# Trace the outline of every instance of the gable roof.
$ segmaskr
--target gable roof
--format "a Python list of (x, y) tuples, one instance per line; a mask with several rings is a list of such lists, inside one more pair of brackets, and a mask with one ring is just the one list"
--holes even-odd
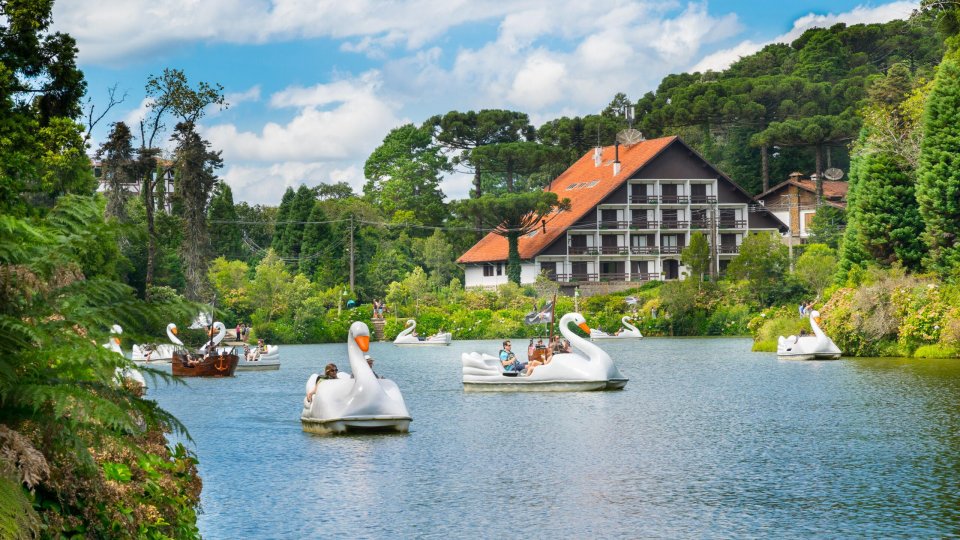
[[(837, 181), (826, 180), (822, 181), (824, 197), (829, 204), (842, 208), (846, 208), (846, 200), (849, 187), (849, 183), (845, 181)], [(803, 179), (792, 178), (774, 186), (753, 198), (759, 200), (767, 197), (789, 186), (795, 186), (799, 189), (812, 193), (816, 193), (816, 184), (814, 180), (810, 179)]]
[[(553, 214), (546, 217), (546, 233), (541, 228), (519, 238), (519, 258), (526, 260), (532, 259), (632, 176), (679, 138), (674, 136), (649, 140), (630, 146), (619, 146), (620, 174), (613, 175), (613, 165), (606, 164), (596, 167), (593, 160), (593, 152), (588, 152), (553, 181), (545, 190), (557, 193), (560, 199), (567, 198), (571, 199), (571, 210)], [(506, 238), (490, 232), (469, 250), (457, 259), (457, 263), (476, 263), (507, 260), (508, 256), (508, 244)], [(615, 158), (615, 147), (603, 147), (601, 159), (603, 164)]]

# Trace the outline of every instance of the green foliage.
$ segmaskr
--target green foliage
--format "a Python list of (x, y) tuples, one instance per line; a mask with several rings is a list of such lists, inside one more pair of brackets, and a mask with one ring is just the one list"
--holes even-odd
[(813, 217), (810, 229), (810, 237), (813, 242), (826, 245), (835, 250), (839, 248), (845, 230), (847, 225), (847, 211), (828, 205), (823, 205), (818, 207)]
[(960, 265), (960, 162), (957, 158), (960, 154), (960, 140), (955, 133), (960, 122), (960, 52), (946, 55), (939, 67), (927, 103), (923, 126), (924, 135), (917, 174), (916, 195), (920, 213), (925, 223), (924, 240), (928, 248), (926, 266), (944, 275)]
[(747, 326), (753, 332), (754, 340), (753, 351), (762, 352), (775, 352), (777, 348), (777, 341), (780, 336), (798, 335), (801, 330), (811, 331), (808, 319), (800, 317), (795, 308), (787, 307), (773, 308), (765, 310), (750, 320)]
[(364, 167), (364, 174), (367, 179), (364, 189), (364, 196), (381, 209), (391, 221), (402, 222), (396, 214), (410, 212), (414, 223), (426, 225), (436, 225), (442, 222), (447, 213), (443, 200), (444, 196), (439, 186), (441, 173), (451, 170), (446, 158), (437, 146), (432, 145), (432, 130), (428, 124), (418, 129), (410, 123), (390, 131), (380, 146), (368, 157)]
[(782, 288), (788, 264), (787, 248), (773, 235), (765, 233), (755, 233), (747, 236), (742, 242), (738, 256), (731, 261), (727, 268), (727, 275), (730, 279), (747, 281), (750, 285), (754, 300), (760, 305), (766, 304), (778, 293), (778, 289)]
[(211, 251), (212, 255), (232, 259), (241, 259), (245, 254), (241, 226), (236, 223), (239, 219), (233, 199), (231, 187), (222, 180), (215, 183), (207, 212), (207, 218), (213, 232)]
[(795, 266), (795, 272), (801, 281), (807, 285), (814, 292), (818, 298), (822, 297), (824, 290), (832, 283), (837, 267), (837, 260), (835, 251), (825, 244), (808, 244), (803, 253), (797, 260)]
[(701, 232), (693, 232), (690, 237), (690, 244), (681, 251), (681, 262), (690, 269), (691, 277), (703, 282), (704, 276), (708, 274), (710, 270), (711, 258), (709, 245), (705, 235)]
[[(90, 198), (62, 197), (44, 220), (31, 222), (9, 216), (0, 217), (0, 329), (0, 338), (10, 346), (0, 361), (0, 423), (26, 436), (51, 468), (35, 482), (34, 506), (50, 536), (71, 535), (81, 523), (85, 532), (96, 537), (134, 536), (194, 531), (199, 489), (195, 467), (180, 469), (181, 477), (169, 486), (187, 486), (175, 509), (160, 502), (167, 494), (157, 491), (118, 493), (109, 489), (101, 463), (122, 463), (113, 456), (123, 454), (128, 460), (149, 457), (170, 464), (178, 460), (168, 449), (162, 432), (171, 428), (182, 430), (181, 424), (151, 401), (143, 400), (135, 389), (115, 384), (115, 369), (134, 367), (130, 361), (97, 344), (106, 342), (111, 324), (120, 324), (136, 336), (138, 329), (160, 326), (168, 316), (195, 313), (196, 307), (181, 303), (144, 304), (135, 298), (131, 289), (98, 273), (96, 268), (84, 269), (82, 260), (100, 258), (90, 253), (112, 243), (103, 224), (102, 207)], [(136, 506), (131, 499), (139, 496), (142, 504), (136, 508), (154, 507), (162, 522), (116, 521), (122, 507)], [(7, 512), (15, 501), (7, 498), (0, 499), (0, 516)], [(121, 465), (106, 467), (113, 477), (124, 477)]]

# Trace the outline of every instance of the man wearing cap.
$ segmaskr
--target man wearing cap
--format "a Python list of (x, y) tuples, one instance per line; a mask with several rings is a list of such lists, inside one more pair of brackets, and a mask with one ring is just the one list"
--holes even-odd
[(374, 359), (369, 355), (365, 355), (365, 358), (368, 364), (368, 365), (376, 378), (384, 378), (376, 374), (376, 373), (373, 369)]

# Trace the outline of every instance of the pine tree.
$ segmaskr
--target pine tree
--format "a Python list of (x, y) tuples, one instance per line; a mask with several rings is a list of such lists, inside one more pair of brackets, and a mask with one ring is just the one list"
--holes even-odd
[(302, 184), (297, 191), (292, 201), (287, 219), (290, 222), (286, 224), (279, 252), (281, 257), (293, 259), (299, 257), (301, 250), (301, 244), (303, 240), (303, 234), (305, 227), (305, 222), (309, 221), (309, 216), (313, 209), (316, 198), (314, 191)]
[(312, 277), (319, 266), (323, 264), (328, 255), (325, 251), (333, 239), (330, 224), (324, 222), (328, 219), (322, 207), (322, 203), (316, 200), (307, 221), (312, 222), (305, 226), (300, 251), (299, 269), (301, 273)]
[(294, 190), (289, 186), (284, 193), (277, 211), (274, 228), (274, 232), (271, 244), (272, 249), (279, 252), (284, 241), (284, 235), (291, 208), (295, 194)]
[(232, 196), (232, 191), (229, 185), (220, 180), (215, 186), (209, 207), (208, 219), (215, 233), (215, 240), (212, 247), (212, 252), (215, 257), (222, 256), (229, 260), (240, 260), (244, 255), (242, 226), (236, 223), (238, 218)]
[(924, 137), (921, 146), (916, 193), (921, 215), (925, 223), (924, 240), (929, 250), (925, 263), (931, 269), (944, 274), (960, 265), (960, 139), (957, 135), (957, 130), (960, 125), (960, 52), (955, 51), (945, 56), (937, 72), (933, 87), (927, 101), (923, 127)]

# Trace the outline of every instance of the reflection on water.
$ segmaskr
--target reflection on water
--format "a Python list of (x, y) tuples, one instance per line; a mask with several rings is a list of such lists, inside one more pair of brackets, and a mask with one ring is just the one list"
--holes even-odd
[(332, 360), (347, 370), (344, 345), (284, 346), (281, 371), (240, 373), (233, 379), (190, 380), (187, 385), (153, 387), (150, 394), (185, 423), (194, 439), (204, 483), (200, 528), (205, 538), (385, 537), (538, 537), (552, 535), (567, 537), (940, 537), (960, 534), (960, 362), (938, 360), (852, 359), (830, 362), (777, 361), (774, 354), (750, 353), (748, 339), (647, 339), (638, 344), (603, 342), (630, 382), (621, 392), (554, 394), (464, 394), (460, 384), (460, 352), (475, 350), (498, 351), (498, 342), (456, 342), (448, 348), (401, 349), (389, 344), (372, 344), (378, 372), (398, 382), (414, 420), (410, 434), (327, 437), (302, 433), (299, 416), (307, 376)]

